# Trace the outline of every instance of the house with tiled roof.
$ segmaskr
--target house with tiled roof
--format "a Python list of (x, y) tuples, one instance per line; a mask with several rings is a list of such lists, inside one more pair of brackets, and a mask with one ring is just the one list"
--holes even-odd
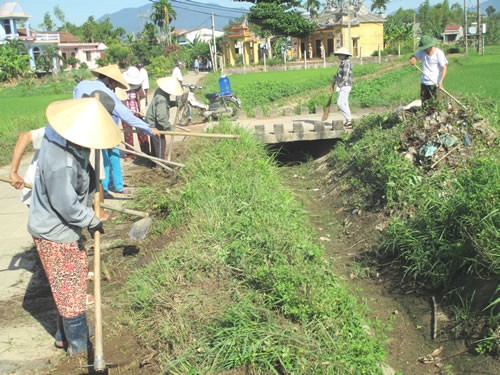
[(443, 42), (448, 44), (455, 43), (464, 37), (464, 30), (462, 26), (463, 25), (446, 25), (444, 30), (441, 34), (442, 38), (443, 38)]
[(319, 27), (316, 31), (309, 36), (304, 38), (293, 38), (291, 45), (291, 52), (293, 57), (300, 59), (304, 58), (304, 54), (307, 54), (307, 58), (322, 58), (323, 54), (327, 57), (331, 55), (337, 49), (344, 47), (350, 51), (354, 57), (365, 57), (370, 56), (376, 51), (384, 49), (384, 41), (383, 37), (385, 20), (382, 16), (371, 13), (362, 1), (358, 7), (349, 9), (336, 8), (335, 2), (331, 1), (327, 1), (324, 10), (313, 21), (317, 23)]
[[(374, 52), (384, 49), (384, 17), (372, 13), (365, 7), (363, 1), (359, 2), (359, 6), (348, 10), (336, 8), (336, 3), (332, 1), (326, 1), (324, 10), (313, 20), (319, 27), (309, 36), (303, 38), (289, 37), (289, 49), (286, 56), (290, 59), (320, 59), (328, 57), (339, 48), (344, 47), (352, 52), (353, 57), (364, 57), (371, 56)], [(236, 61), (242, 60), (244, 65), (256, 64), (263, 56), (269, 52), (269, 41), (261, 40), (249, 30), (248, 25), (245, 23), (228, 27), (222, 43), (223, 51), (223, 61), (225, 65), (234, 65)], [(305, 17), (309, 17), (308, 13)]]
[(65, 67), (65, 60), (70, 57), (75, 57), (80, 63), (84, 63), (91, 69), (97, 67), (96, 60), (102, 56), (107, 47), (102, 43), (83, 43), (76, 37), (70, 33), (66, 32), (38, 31), (33, 30), (30, 26), (29, 20), (31, 16), (25, 13), (18, 1), (6, 1), (0, 7), (0, 44), (4, 43), (11, 40), (17, 40), (24, 44), (30, 57), (30, 65), (33, 70), (37, 71), (37, 59), (47, 51), (47, 47), (56, 48), (59, 56), (53, 58), (53, 68), (55, 72)]

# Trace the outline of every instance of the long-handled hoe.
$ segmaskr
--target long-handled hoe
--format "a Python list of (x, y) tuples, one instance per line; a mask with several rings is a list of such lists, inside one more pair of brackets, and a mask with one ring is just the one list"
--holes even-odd
[[(149, 213), (141, 211), (134, 210), (123, 208), (115, 207), (109, 204), (103, 203), (99, 207), (106, 209), (118, 212), (129, 215), (136, 216), (141, 218), (133, 223), (130, 229), (128, 234), (130, 239), (135, 240), (140, 240), (144, 239), (149, 232), (151, 228), (152, 224), (152, 220), (149, 216)], [(0, 181), (8, 183), (12, 183), (10, 179), (6, 177), (0, 176)], [(25, 183), (23, 187), (30, 189), (32, 188), (32, 184)]]
[(463, 104), (450, 93), (445, 89), (443, 87), (439, 87), (439, 85), (433, 80), (428, 76), (423, 71), (419, 66), (415, 64), (415, 68), (421, 72), (426, 78), (432, 82), (432, 84), (439, 88), (442, 91), (453, 100), (458, 104), (464, 109), (467, 110), (467, 107)]

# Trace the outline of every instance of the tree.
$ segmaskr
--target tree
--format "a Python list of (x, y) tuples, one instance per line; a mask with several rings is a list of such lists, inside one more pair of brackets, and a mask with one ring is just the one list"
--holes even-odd
[(318, 15), (318, 12), (321, 6), (321, 2), (318, 0), (305, 0), (304, 6), (305, 8), (309, 13), (311, 17), (312, 18)]
[(55, 26), (54, 22), (51, 17), (49, 12), (46, 12), (44, 15), (43, 22), (39, 25), (38, 26), (39, 28), (44, 30), (45, 31), (53, 31), (55, 30)]
[(57, 5), (55, 5), (53, 11), (54, 15), (59, 22), (60, 22), (62, 26), (58, 29), (61, 31), (66, 31), (65, 25), (66, 27), (66, 22), (65, 15), (61, 8)]
[(30, 71), (29, 57), (25, 45), (15, 39), (0, 45), (0, 81), (13, 81), (29, 73)]
[(491, 5), (486, 8), (486, 13), (488, 17), (488, 18), (492, 18), (493, 15), (496, 11), (496, 9), (492, 6)]
[(250, 9), (248, 20), (257, 25), (264, 31), (277, 36), (290, 36), (303, 37), (312, 33), (318, 27), (315, 23), (305, 19), (298, 10), (293, 9), (294, 6), (299, 5), (299, 1), (260, 1)]
[(387, 4), (389, 3), (389, 0), (373, 0), (371, 7), (371, 11), (372, 11), (379, 14), (384, 13), (384, 12), (387, 8)]
[(59, 47), (52, 45), (44, 46), (43, 53), (38, 56), (35, 62), (37, 70), (44, 72), (49, 72), (54, 73), (54, 65), (55, 61), (63, 61), (62, 57), (59, 52)]
[(486, 42), (489, 43), (493, 44), (497, 44), (499, 39), (499, 31), (497, 25), (497, 21), (500, 15), (496, 14), (496, 10), (493, 6), (489, 6), (486, 8), (487, 20), (487, 25)]
[(167, 45), (171, 45), (171, 38), (170, 27), (171, 21), (176, 19), (176, 13), (173, 7), (168, 0), (149, 0), (153, 3), (152, 10), (151, 19), (155, 25), (157, 25), (160, 29), (162, 34), (165, 34), (165, 29), (167, 36)]
[(97, 29), (97, 24), (93, 16), (90, 16), (87, 20), (80, 28), (80, 33), (82, 41), (87, 42), (91, 42), (91, 43), (95, 42), (96, 38), (95, 37)]

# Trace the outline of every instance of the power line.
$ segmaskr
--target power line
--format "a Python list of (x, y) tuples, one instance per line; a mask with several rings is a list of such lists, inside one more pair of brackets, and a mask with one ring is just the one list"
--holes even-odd
[[(189, 11), (195, 12), (201, 14), (211, 15), (213, 13), (209, 12), (205, 12), (191, 9), (187, 8), (183, 8), (178, 6), (176, 6), (176, 9), (188, 10)], [(231, 19), (238, 18), (235, 16), (228, 16), (215, 14), (216, 17)]]
[(170, 0), (171, 2), (200, 8), (213, 9), (219, 9), (220, 11), (237, 13), (239, 14), (248, 13), (248, 11), (244, 10), (239, 11), (232, 8), (230, 8), (222, 6), (215, 5), (209, 6), (211, 5), (205, 5), (198, 3), (194, 4), (190, 1), (186, 2), (178, 0)]

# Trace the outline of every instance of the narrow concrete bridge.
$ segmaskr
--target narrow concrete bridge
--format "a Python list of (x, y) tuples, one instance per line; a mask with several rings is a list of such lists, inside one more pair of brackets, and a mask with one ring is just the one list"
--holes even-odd
[(301, 121), (293, 121), (291, 123), (275, 123), (271, 126), (263, 124), (259, 124), (257, 119), (254, 126), (256, 138), (267, 144), (302, 141), (309, 141), (327, 139), (336, 139), (341, 138), (346, 131), (343, 127), (343, 120), (338, 120), (330, 122), (320, 121), (309, 122)]
[[(344, 134), (352, 131), (343, 128), (344, 119), (340, 113), (332, 111), (326, 121), (320, 121), (321, 113), (312, 114), (304, 113), (300, 115), (296, 115), (269, 117), (260, 117), (253, 118), (243, 117), (233, 122), (238, 125), (247, 128), (255, 133), (258, 139), (267, 144), (272, 144), (289, 142), (308, 141), (331, 139), (340, 139)], [(361, 115), (353, 115), (353, 120), (359, 119)]]

